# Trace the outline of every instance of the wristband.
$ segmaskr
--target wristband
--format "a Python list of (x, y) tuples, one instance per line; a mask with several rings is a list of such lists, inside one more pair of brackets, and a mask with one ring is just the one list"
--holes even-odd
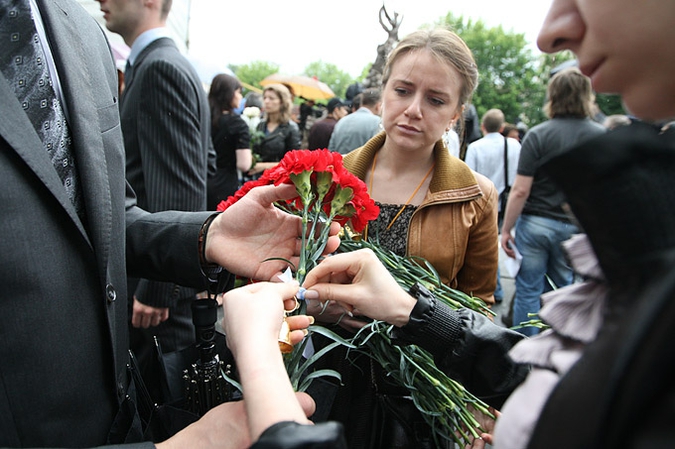
[(198, 239), (198, 246), (199, 258), (202, 271), (209, 281), (213, 282), (217, 282), (217, 275), (224, 269), (217, 264), (207, 262), (205, 253), (206, 247), (206, 241), (209, 227), (219, 214), (220, 213), (216, 213), (207, 218), (200, 228)]

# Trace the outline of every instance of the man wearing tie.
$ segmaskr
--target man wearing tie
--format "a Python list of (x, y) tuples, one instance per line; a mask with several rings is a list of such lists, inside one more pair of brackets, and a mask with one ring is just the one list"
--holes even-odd
[[(187, 59), (180, 54), (165, 25), (171, 6), (171, 0), (140, 1), (98, 0), (108, 29), (121, 35), (131, 50), (129, 55), (125, 72), (125, 88), (120, 100), (120, 115), (126, 155), (126, 178), (136, 193), (139, 207), (151, 212), (171, 210), (206, 211), (206, 187), (208, 163), (208, 151), (212, 147), (210, 135), (210, 111), (206, 94), (197, 74)], [(169, 282), (158, 282), (145, 279), (129, 278), (129, 288), (131, 304), (130, 346), (135, 353), (148, 384), (158, 385), (158, 374), (152, 370), (156, 353), (154, 338), (156, 337), (165, 353), (183, 349), (196, 341), (191, 316), (191, 305), (198, 291)], [(162, 402), (158, 392), (151, 390), (154, 400)]]
[[(142, 441), (135, 404), (135, 392), (128, 376), (127, 270), (136, 277), (173, 282), (203, 290), (214, 263), (243, 276), (268, 280), (287, 264), (274, 261), (262, 265), (258, 261), (276, 257), (296, 261), (299, 218), (280, 213), (271, 203), (294, 195), (293, 187), (263, 188), (250, 192), (244, 205), (214, 216), (209, 212), (147, 212), (136, 206), (134, 192), (125, 181), (125, 156), (118, 110), (118, 84), (113, 58), (102, 30), (80, 5), (71, 0), (1, 0), (0, 7), (0, 177), (4, 185), (0, 192), (0, 387), (0, 447), (88, 447)], [(173, 438), (174, 447), (210, 447), (207, 442), (249, 445), (242, 406), (230, 403), (221, 405)], [(137, 443), (135, 447), (153, 447), (152, 443)]]

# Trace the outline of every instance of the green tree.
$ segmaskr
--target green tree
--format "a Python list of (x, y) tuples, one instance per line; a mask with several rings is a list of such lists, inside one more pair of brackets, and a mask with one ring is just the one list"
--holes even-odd
[(622, 114), (626, 114), (627, 112), (624, 107), (620, 95), (601, 94), (597, 94), (596, 98), (596, 102), (601, 110), (605, 115)]
[(312, 77), (314, 76), (321, 81), (328, 85), (338, 97), (343, 98), (347, 88), (354, 81), (349, 74), (341, 70), (334, 64), (324, 62), (320, 60), (309, 64), (304, 71), (304, 75)]
[(512, 123), (519, 119), (530, 125), (540, 121), (543, 95), (545, 91), (534, 55), (527, 45), (524, 34), (504, 31), (501, 26), (489, 28), (482, 20), (474, 21), (449, 13), (436, 24), (452, 30), (462, 37), (472, 51), (479, 70), (479, 84), (474, 94), (473, 101), (480, 118), (488, 109), (498, 108), (503, 111), (507, 120)]
[(266, 77), (279, 71), (279, 65), (265, 61), (261, 61), (254, 61), (248, 64), (238, 65), (230, 65), (229, 67), (240, 81), (258, 88), (262, 89), (262, 86), (258, 83)]

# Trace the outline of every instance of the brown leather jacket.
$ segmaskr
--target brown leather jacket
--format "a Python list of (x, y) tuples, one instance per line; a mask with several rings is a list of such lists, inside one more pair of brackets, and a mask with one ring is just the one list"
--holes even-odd
[[(407, 255), (424, 257), (438, 272), (442, 281), (451, 287), (480, 298), (493, 305), (498, 260), (497, 193), (495, 186), (488, 178), (472, 171), (464, 162), (450, 155), (446, 147), (439, 140), (434, 149), (436, 167), (425, 199), (412, 216), (409, 226), (407, 242)], [(344, 166), (359, 178), (364, 180), (375, 154), (385, 142), (386, 134), (381, 132), (370, 140), (362, 147), (351, 152), (344, 157)]]

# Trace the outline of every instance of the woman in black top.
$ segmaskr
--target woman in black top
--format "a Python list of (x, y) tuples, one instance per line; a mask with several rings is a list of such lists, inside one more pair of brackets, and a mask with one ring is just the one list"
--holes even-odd
[(248, 175), (256, 177), (265, 170), (276, 165), (288, 151), (301, 148), (301, 139), (298, 125), (291, 118), (292, 101), (290, 92), (287, 87), (281, 84), (270, 84), (263, 90), (263, 100), (264, 118), (258, 125), (257, 129), (263, 136), (253, 145), (253, 152), (261, 159), (249, 170)]
[(252, 158), (250, 147), (250, 133), (247, 123), (233, 110), (238, 107), (242, 97), (242, 87), (237, 78), (226, 74), (219, 74), (213, 78), (208, 98), (211, 110), (212, 122), (212, 140), (217, 156), (216, 163), (217, 169), (215, 174), (209, 178), (208, 185), (207, 206), (209, 210), (215, 210), (218, 204), (236, 191), (239, 186), (239, 176), (237, 170), (245, 172), (251, 168)]

